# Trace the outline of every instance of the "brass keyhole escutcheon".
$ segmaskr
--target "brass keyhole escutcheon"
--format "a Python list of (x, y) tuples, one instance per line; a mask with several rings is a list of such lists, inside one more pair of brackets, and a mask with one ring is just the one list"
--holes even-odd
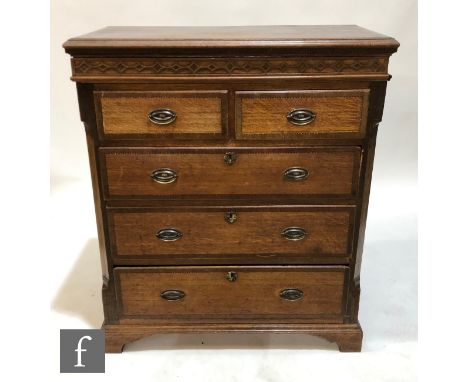
[(231, 282), (233, 282), (237, 280), (238, 276), (236, 272), (230, 271), (226, 273), (226, 279)]
[(224, 156), (224, 160), (226, 164), (231, 165), (232, 165), (236, 162), (237, 158), (237, 157), (236, 153), (232, 152), (227, 152)]
[(238, 217), (237, 218), (237, 213), (230, 211), (225, 213), (225, 220), (228, 224), (232, 224), (236, 222)]

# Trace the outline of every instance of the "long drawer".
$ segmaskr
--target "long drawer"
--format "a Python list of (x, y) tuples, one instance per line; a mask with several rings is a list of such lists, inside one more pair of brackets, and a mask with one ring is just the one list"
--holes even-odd
[(343, 197), (355, 196), (358, 186), (361, 152), (360, 147), (315, 147), (317, 148), (251, 149), (226, 148), (208, 149), (100, 148), (101, 159), (104, 165), (103, 173), (105, 198), (164, 198), (188, 196), (199, 197), (221, 195), (232, 197), (266, 195), (278, 195), (282, 197), (288, 195)]
[(286, 319), (296, 321), (342, 322), (343, 318), (348, 268), (343, 266), (317, 267), (300, 266), (278, 267), (230, 267), (116, 267), (114, 271), (121, 319), (191, 320), (200, 322), (221, 319), (236, 321), (244, 319), (269, 320)]
[(135, 260), (145, 260), (144, 264), (166, 264), (172, 261), (181, 264), (197, 263), (197, 261), (221, 261), (221, 263), (286, 263), (347, 263), (352, 254), (352, 240), (354, 229), (355, 207), (351, 206), (239, 207), (197, 207), (143, 208), (108, 208), (109, 233), (112, 251), (116, 263), (134, 264)]

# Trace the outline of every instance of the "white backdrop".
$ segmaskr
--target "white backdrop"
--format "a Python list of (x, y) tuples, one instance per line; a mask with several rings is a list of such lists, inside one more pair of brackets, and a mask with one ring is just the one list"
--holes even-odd
[[(415, 354), (417, 338), (417, 228), (415, 191), (417, 174), (417, 2), (410, 0), (392, 0), (386, 1), (364, 0), (276, 1), (272, 0), (224, 2), (213, 0), (184, 1), (180, 0), (79, 0), (52, 0), (51, 50), (52, 111), (51, 148), (52, 223), (56, 234), (52, 249), (56, 267), (50, 276), (57, 287), (52, 300), (51, 336), (57, 336), (60, 328), (99, 327), (102, 321), (102, 308), (100, 298), (100, 272), (92, 196), (84, 130), (79, 117), (75, 85), (69, 80), (70, 70), (69, 58), (60, 45), (68, 38), (110, 25), (197, 25), (356, 24), (396, 38), (401, 44), (398, 52), (391, 57), (389, 70), (393, 77), (388, 85), (385, 112), (379, 130), (362, 271), (360, 320), (364, 330), (363, 352), (359, 354), (340, 354), (326, 341), (299, 336), (282, 336), (168, 335), (141, 340), (127, 347), (133, 352), (107, 356), (106, 375), (89, 375), (89, 380), (125, 377), (143, 380), (199, 380), (298, 381), (314, 379), (322, 381), (365, 381), (415, 381)], [(51, 367), (59, 381), (71, 379), (72, 375), (58, 374), (58, 346)]]

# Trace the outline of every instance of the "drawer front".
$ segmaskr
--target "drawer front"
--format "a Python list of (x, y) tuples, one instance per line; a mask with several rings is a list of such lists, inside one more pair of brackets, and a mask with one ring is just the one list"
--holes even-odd
[(282, 259), (286, 262), (297, 257), (304, 262), (347, 260), (351, 255), (351, 249), (355, 211), (355, 206), (317, 207), (187, 207), (155, 208), (109, 209), (108, 215), (112, 252), (116, 258), (139, 259), (149, 259), (165, 261), (178, 259), (178, 263), (188, 260), (223, 258), (227, 261), (245, 261), (254, 262), (260, 259), (267, 261)]
[(106, 91), (94, 93), (98, 110), (99, 127), (101, 135), (107, 138), (130, 138), (134, 139), (159, 136), (169, 138), (219, 138), (225, 134), (227, 123), (227, 91), (201, 91), (191, 92), (187, 91), (143, 92), (113, 92)]
[(186, 319), (208, 320), (213, 319), (239, 320), (244, 319), (314, 319), (326, 322), (342, 322), (345, 291), (348, 268), (343, 266), (325, 267), (289, 266), (285, 267), (144, 267), (127, 268), (117, 267), (114, 271), (119, 300), (121, 318)]
[(232, 149), (195, 150), (121, 149), (100, 149), (104, 165), (104, 179), (107, 198), (156, 198), (160, 197), (229, 195), (234, 197), (260, 195), (285, 195), (345, 197), (355, 195), (357, 191), (361, 151), (359, 147), (337, 147), (331, 148), (266, 150), (254, 149), (250, 150)]
[(319, 138), (362, 138), (365, 134), (366, 127), (369, 89), (359, 90), (324, 90), (273, 92), (259, 92), (249, 91), (236, 93), (236, 134), (238, 139), (296, 139)]

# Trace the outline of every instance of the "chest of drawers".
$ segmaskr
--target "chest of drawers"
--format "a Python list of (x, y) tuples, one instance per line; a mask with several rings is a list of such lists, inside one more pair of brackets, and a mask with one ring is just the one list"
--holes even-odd
[(81, 118), (85, 127), (91, 168), (103, 277), (103, 301), (107, 352), (121, 352), (125, 344), (154, 333), (182, 332), (287, 332), (317, 335), (337, 343), (341, 351), (360, 351), (363, 335), (358, 319), (360, 269), (377, 128), (382, 116), (390, 56), (399, 46), (394, 39), (354, 26), (273, 26), (269, 27), (110, 27), (66, 41), (64, 48), (72, 57), (72, 79), (77, 85)]

